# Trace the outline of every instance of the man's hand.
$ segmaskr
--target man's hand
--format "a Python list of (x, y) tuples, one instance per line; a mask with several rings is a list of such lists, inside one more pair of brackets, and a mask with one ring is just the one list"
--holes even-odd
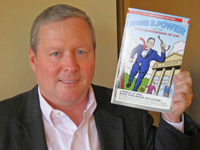
[(134, 60), (133, 58), (130, 58), (129, 61), (130, 62), (132, 63)]
[(162, 113), (164, 118), (169, 121), (172, 122), (176, 123), (180, 122), (180, 118), (184, 111), (188, 108), (191, 103), (193, 97), (192, 88), (192, 80), (189, 72), (187, 71), (182, 71), (178, 73), (173, 80), (173, 81), (175, 85), (174, 89), (174, 93), (172, 97), (173, 108), (172, 113)]
[(166, 45), (164, 43), (160, 43), (162, 44), (160, 45), (163, 53), (165, 52)]

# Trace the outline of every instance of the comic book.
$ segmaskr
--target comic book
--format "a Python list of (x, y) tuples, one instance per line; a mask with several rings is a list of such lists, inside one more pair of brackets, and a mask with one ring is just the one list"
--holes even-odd
[(129, 8), (128, 11), (125, 25), (118, 63), (111, 103), (127, 106), (154, 111), (163, 112), (171, 112), (173, 106), (172, 101), (172, 97), (174, 90), (174, 86), (173, 79), (180, 70), (186, 42), (190, 19), (182, 17), (160, 13), (132, 8)]

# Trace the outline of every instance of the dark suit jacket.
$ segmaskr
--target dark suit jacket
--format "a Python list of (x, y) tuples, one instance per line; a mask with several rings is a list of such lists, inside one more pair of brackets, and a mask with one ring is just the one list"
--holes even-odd
[[(161, 118), (160, 124), (158, 129), (152, 126), (153, 120), (151, 116), (146, 111), (122, 106), (111, 104), (110, 102), (112, 90), (106, 88), (93, 85), (95, 95), (97, 102), (97, 107), (94, 113), (101, 149), (102, 150), (152, 150), (154, 149), (163, 150), (167, 149), (172, 150), (181, 149), (179, 150), (189, 149), (192, 145), (193, 141), (198, 141), (200, 138), (199, 134), (200, 128), (194, 121), (185, 114), (185, 134), (183, 134), (169, 125)], [(42, 116), (39, 104), (37, 86), (30, 91), (0, 102), (0, 150), (47, 150), (47, 148), (44, 130)], [(193, 145), (194, 149), (198, 144), (197, 145)]]

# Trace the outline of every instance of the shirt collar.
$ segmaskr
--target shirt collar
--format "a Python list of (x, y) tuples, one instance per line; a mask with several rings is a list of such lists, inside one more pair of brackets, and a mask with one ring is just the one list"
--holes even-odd
[[(38, 90), (39, 98), (40, 106), (43, 116), (49, 123), (53, 125), (53, 123), (51, 118), (51, 114), (53, 111), (57, 111), (56, 110), (52, 108), (52, 106), (48, 104), (41, 94), (39, 86), (38, 85)], [(88, 100), (87, 107), (85, 111), (83, 113), (89, 112), (89, 117), (91, 116), (96, 108), (97, 105), (96, 100), (94, 94), (94, 92), (92, 86), (90, 86), (88, 94)]]

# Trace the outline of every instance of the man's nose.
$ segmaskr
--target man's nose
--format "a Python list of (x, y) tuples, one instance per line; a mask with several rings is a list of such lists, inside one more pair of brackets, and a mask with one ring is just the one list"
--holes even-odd
[(63, 58), (63, 63), (62, 61), (63, 65), (63, 69), (64, 71), (73, 72), (77, 71), (79, 67), (78, 64), (77, 59), (74, 53), (69, 53), (65, 54)]

